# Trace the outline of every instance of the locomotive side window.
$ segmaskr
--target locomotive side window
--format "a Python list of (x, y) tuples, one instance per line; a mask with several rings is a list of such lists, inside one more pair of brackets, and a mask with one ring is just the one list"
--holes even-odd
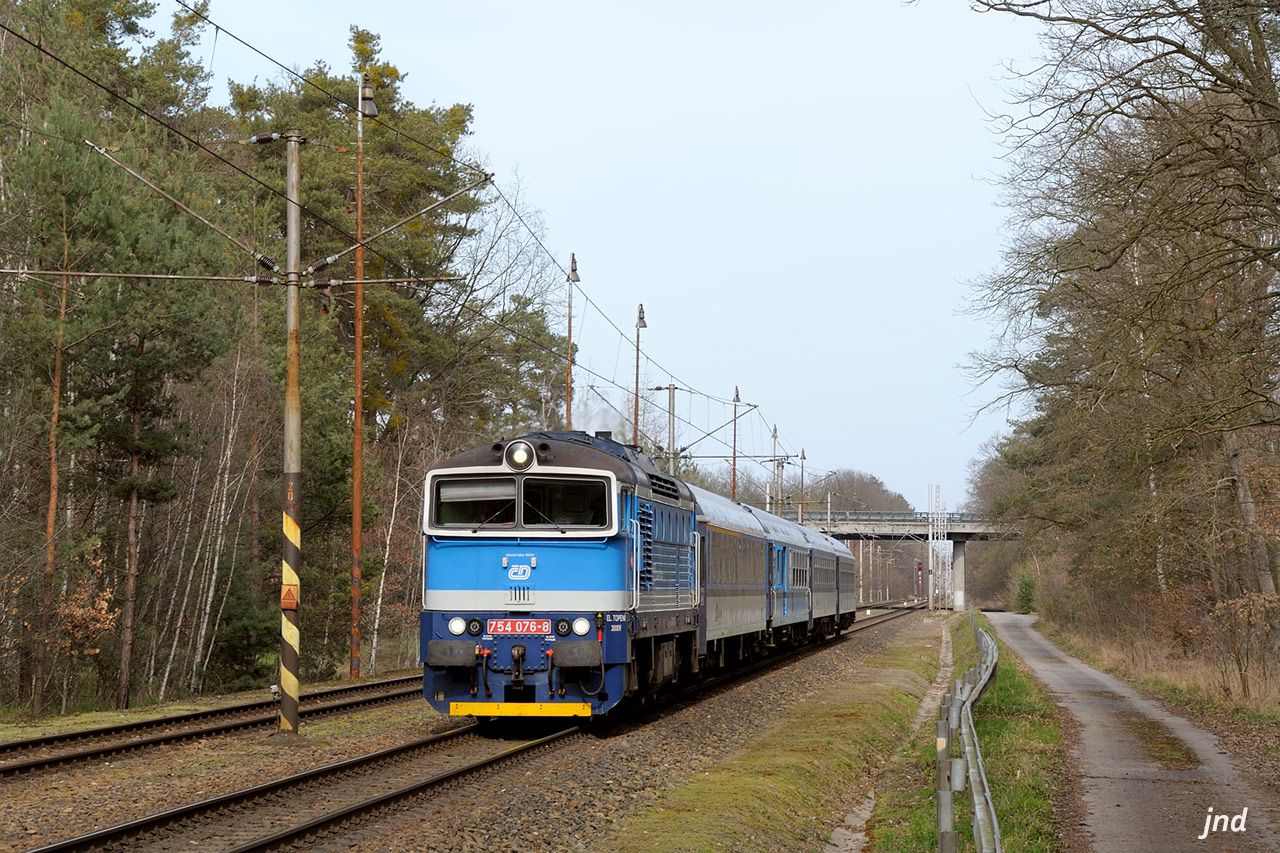
[(455, 479), (441, 480), (436, 484), (434, 523), (439, 526), (458, 527), (496, 526), (514, 527), (516, 519), (516, 481), (512, 478), (486, 478), (482, 479)]
[(585, 479), (564, 480), (527, 477), (522, 482), (523, 500), (522, 523), (524, 527), (578, 527), (603, 528), (608, 527), (607, 485), (604, 481)]

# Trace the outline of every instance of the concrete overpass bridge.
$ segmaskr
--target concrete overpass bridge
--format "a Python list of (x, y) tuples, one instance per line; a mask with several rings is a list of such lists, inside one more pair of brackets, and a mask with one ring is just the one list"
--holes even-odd
[[(930, 514), (921, 512), (880, 512), (860, 510), (841, 510), (809, 512), (801, 517), (798, 510), (788, 509), (780, 513), (783, 517), (803, 523), (842, 541), (928, 541), (931, 529)], [(936, 517), (939, 529), (933, 532), (936, 538), (949, 540), (952, 546), (953, 607), (962, 610), (965, 605), (965, 547), (968, 541), (1018, 538), (1018, 533), (974, 513), (946, 513)]]

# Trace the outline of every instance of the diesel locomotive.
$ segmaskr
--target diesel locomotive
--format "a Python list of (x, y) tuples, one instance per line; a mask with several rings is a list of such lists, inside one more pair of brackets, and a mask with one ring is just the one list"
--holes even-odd
[(851, 623), (861, 602), (857, 566), (846, 546), (822, 533), (690, 485), (666, 473), (638, 449), (612, 440), (607, 433), (537, 432), (472, 449), (445, 460), (427, 473), (422, 521), (424, 570), (421, 624), (425, 697), (441, 714), (482, 716), (602, 716), (621, 702), (655, 695), (666, 686), (765, 655), (771, 648), (831, 636)]

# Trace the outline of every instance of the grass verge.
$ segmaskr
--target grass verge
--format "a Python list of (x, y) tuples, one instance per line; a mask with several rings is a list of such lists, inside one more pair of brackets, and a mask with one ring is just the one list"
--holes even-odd
[[(1063, 819), (1054, 805), (1065, 802), (1068, 779), (1060, 772), (1067, 758), (1062, 729), (1054, 706), (1043, 688), (999, 640), (999, 665), (994, 682), (973, 710), (976, 729), (1006, 849), (1024, 851), (1056, 851), (1064, 848), (1058, 837)], [(921, 850), (937, 848), (936, 818), (934, 720), (932, 716), (895, 758), (878, 785), (876, 806), (869, 825), (873, 850), (884, 851)], [(968, 618), (952, 623), (953, 672), (957, 675), (977, 661), (977, 650)], [(972, 807), (967, 790), (954, 798), (955, 823), (962, 850), (974, 850), (971, 829)], [(985, 619), (978, 617), (982, 627), (991, 630)]]
[(838, 820), (868, 793), (881, 766), (907, 735), (920, 700), (937, 670), (937, 633), (933, 623), (924, 623), (926, 629), (910, 633), (899, 643), (870, 657), (859, 677), (817, 698), (797, 705), (751, 743), (706, 772), (664, 793), (655, 805), (623, 823), (607, 846), (612, 850), (674, 851), (720, 849), (821, 850)]

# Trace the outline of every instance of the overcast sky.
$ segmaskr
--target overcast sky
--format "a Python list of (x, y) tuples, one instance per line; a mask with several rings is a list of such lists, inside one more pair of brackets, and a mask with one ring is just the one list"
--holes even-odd
[[(976, 14), (955, 0), (763, 3), (728, 2), (621, 4), (593, 2), (361, 3), (213, 0), (211, 19), (299, 70), (322, 58), (337, 70), (348, 68), (348, 27), (353, 23), (382, 35), (383, 57), (408, 74), (403, 94), (418, 105), (468, 103), (475, 109), (473, 145), (506, 188), (519, 181), (526, 204), (541, 212), (548, 248), (563, 261), (576, 252), (584, 289), (630, 335), (641, 301), (648, 317), (640, 342), (645, 355), (699, 391), (729, 400), (735, 387), (764, 414), (740, 421), (741, 453), (768, 454), (768, 424), (776, 423), (786, 451), (806, 450), (808, 479), (834, 468), (864, 469), (924, 509), (928, 483), (940, 483), (950, 508), (966, 497), (969, 464), (985, 441), (1007, 428), (1005, 410), (973, 417), (998, 389), (974, 389), (964, 369), (968, 353), (988, 346), (992, 328), (966, 311), (967, 283), (998, 263), (1005, 214), (992, 180), (1000, 172), (1002, 147), (985, 114), (1005, 110), (1007, 62), (1024, 65), (1035, 49), (1033, 28), (1015, 19)], [(580, 364), (630, 389), (634, 368), (633, 346), (577, 300), (575, 328)], [(225, 80), (279, 80), (279, 71), (224, 36), (198, 50), (215, 75), (215, 99), (225, 100)], [(728, 406), (681, 392), (676, 411), (704, 429), (729, 419)], [(593, 402), (589, 413), (577, 408), (575, 428), (603, 428), (608, 409), (585, 386), (602, 381), (578, 374), (577, 397)], [(661, 367), (643, 362), (644, 385), (671, 382)], [(630, 410), (630, 396), (605, 385), (615, 405)], [(727, 454), (725, 446), (708, 439), (696, 451)], [(164, 20), (178, 8), (171, 0), (159, 0)], [(682, 424), (680, 445), (698, 434)]]

